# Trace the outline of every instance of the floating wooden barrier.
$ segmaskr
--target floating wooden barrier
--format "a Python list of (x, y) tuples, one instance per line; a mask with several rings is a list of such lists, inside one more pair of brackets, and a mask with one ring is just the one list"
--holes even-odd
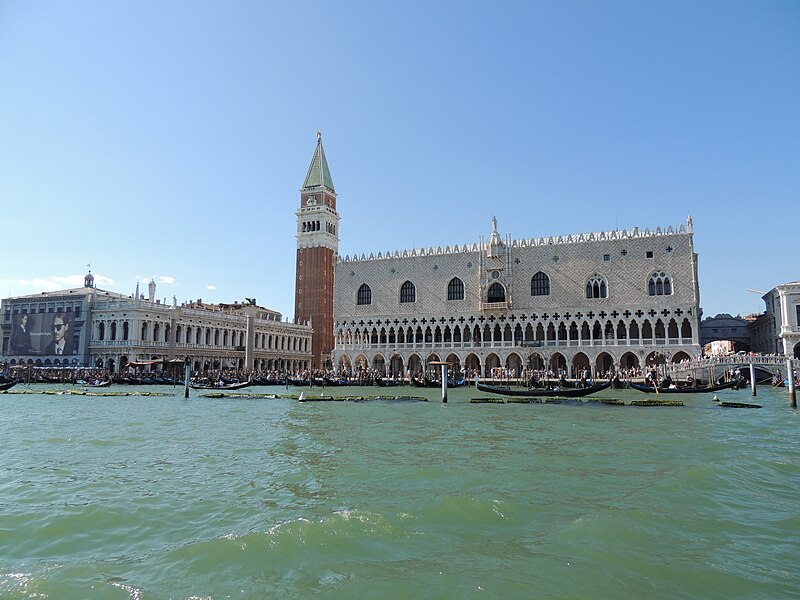
[(171, 396), (173, 394), (158, 392), (138, 392), (134, 391), (130, 392), (110, 391), (91, 391), (80, 389), (55, 390), (51, 389), (43, 390), (25, 389), (13, 389), (6, 392), (10, 394), (29, 395), (52, 395), (110, 397), (142, 396), (163, 397)]
[(338, 396), (340, 397), (324, 396), (302, 395), (297, 399), (301, 402), (360, 402), (379, 401), (402, 402), (428, 402), (428, 399), (423, 397), (407, 396)]
[(630, 406), (648, 407), (659, 406), (667, 406), (669, 407), (684, 406), (683, 401), (679, 400), (657, 399), (649, 399), (645, 400), (634, 400), (630, 402)]
[(728, 402), (718, 402), (718, 406), (729, 408), (762, 408), (762, 406), (760, 405), (748, 403)]
[(472, 398), (469, 403), (482, 404), (568, 404), (572, 405), (589, 404), (601, 404), (617, 406), (624, 406), (624, 401), (620, 399), (606, 398), (566, 398), (526, 397), (490, 397), (486, 398)]

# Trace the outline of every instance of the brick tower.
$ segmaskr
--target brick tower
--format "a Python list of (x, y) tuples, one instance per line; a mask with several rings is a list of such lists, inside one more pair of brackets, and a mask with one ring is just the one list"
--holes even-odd
[(316, 148), (303, 186), (300, 191), (300, 206), (296, 213), (297, 219), (297, 239), (295, 301), (295, 318), (297, 322), (309, 321), (313, 327), (312, 346), (312, 368), (325, 368), (334, 346), (333, 321), (333, 293), (335, 264), (338, 253), (338, 232), (339, 216), (336, 210), (336, 194), (323, 147), (320, 133), (318, 130)]

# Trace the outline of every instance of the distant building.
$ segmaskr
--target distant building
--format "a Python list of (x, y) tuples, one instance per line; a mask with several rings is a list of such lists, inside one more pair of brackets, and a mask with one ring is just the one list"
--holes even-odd
[[(704, 319), (700, 323), (700, 344), (706, 348), (706, 354), (723, 354), (730, 351), (751, 350), (751, 344), (748, 319), (724, 313)], [(712, 350), (710, 344), (715, 344)]]
[(96, 288), (90, 273), (81, 288), (2, 299), (0, 310), (2, 317), (2, 360), (12, 365), (53, 366), (101, 366), (116, 374), (131, 363), (188, 358), (193, 370), (205, 370), (226, 368), (294, 371), (309, 368), (311, 359), (311, 329), (309, 325), (284, 322), (280, 313), (257, 306), (254, 300), (229, 304), (206, 304), (199, 300), (178, 305), (176, 298), (170, 305), (155, 298), (156, 282), (150, 281), (147, 300), (137, 292), (129, 296)]
[(749, 329), (753, 350), (758, 352), (783, 355), (800, 359), (800, 281), (778, 285), (762, 297), (765, 302), (765, 312), (749, 325)]

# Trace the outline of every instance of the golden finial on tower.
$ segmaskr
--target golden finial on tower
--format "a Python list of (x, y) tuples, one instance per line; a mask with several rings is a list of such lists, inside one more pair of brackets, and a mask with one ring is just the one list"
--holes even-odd
[(317, 134), (318, 142), (321, 142), (321, 131), (319, 130), (317, 130)]

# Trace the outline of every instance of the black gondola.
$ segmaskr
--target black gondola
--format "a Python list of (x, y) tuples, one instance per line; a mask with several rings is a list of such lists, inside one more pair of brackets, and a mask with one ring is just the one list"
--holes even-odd
[(574, 398), (587, 396), (606, 389), (610, 387), (611, 382), (608, 382), (583, 388), (553, 389), (541, 389), (529, 390), (518, 388), (514, 388), (477, 383), (477, 390), (508, 396), (535, 397), (557, 397)]
[(212, 390), (232, 390), (241, 389), (252, 385), (250, 381), (246, 381), (244, 382), (240, 382), (217, 385), (213, 384), (202, 384), (198, 383), (190, 384), (191, 389)]
[(403, 385), (403, 380), (395, 379), (376, 378), (375, 382), (377, 386), (382, 387), (394, 387)]
[(653, 385), (638, 384), (630, 381), (630, 387), (639, 391), (647, 393), (670, 394), (680, 393), (688, 394), (714, 392), (722, 390), (736, 388), (738, 381), (731, 381), (731, 382), (701, 387), (659, 387), (657, 390)]
[(0, 391), (4, 391), (9, 389), (15, 385), (16, 385), (17, 381), (15, 380), (10, 380), (12, 381), (8, 381), (1, 383), (0, 384)]
[[(442, 388), (441, 380), (435, 380), (424, 376), (422, 382), (417, 381), (416, 383), (417, 387), (436, 388)], [(463, 379), (455, 380), (448, 378), (447, 388), (454, 388), (463, 387), (467, 382)]]

